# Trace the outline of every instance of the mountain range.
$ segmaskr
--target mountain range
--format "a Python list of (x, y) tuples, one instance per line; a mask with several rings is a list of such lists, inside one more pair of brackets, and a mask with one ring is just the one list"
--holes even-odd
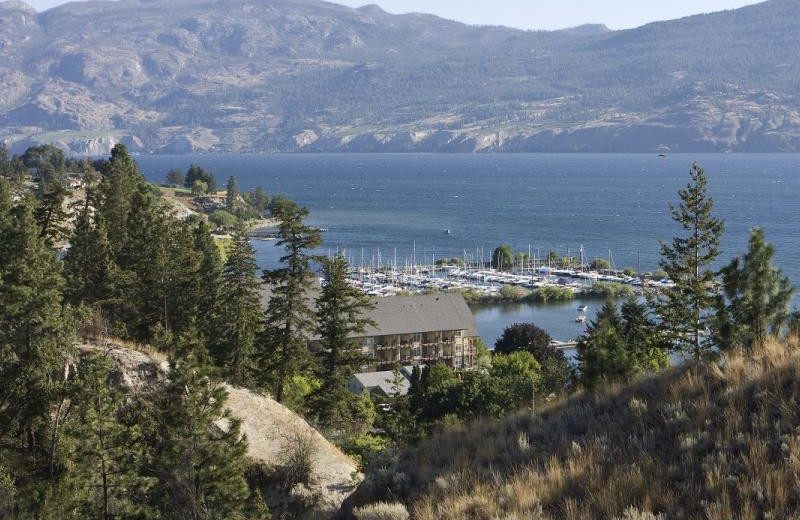
[(101, 154), (120, 141), (137, 153), (322, 152), (800, 152), (800, 0), (773, 0), (739, 9), (650, 24), (617, 32), (596, 24), (558, 31), (525, 31), (495, 26), (471, 26), (424, 14), (392, 15), (371, 4), (357, 9), (317, 0), (118, 0), (69, 3), (40, 13), (22, 2), (0, 2), (0, 140), (14, 151), (38, 142), (53, 142), (76, 154)]

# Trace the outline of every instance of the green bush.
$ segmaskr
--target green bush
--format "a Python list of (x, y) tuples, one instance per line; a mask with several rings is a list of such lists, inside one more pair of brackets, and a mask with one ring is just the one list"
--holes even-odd
[(375, 456), (382, 452), (387, 446), (387, 439), (383, 437), (367, 434), (362, 434), (344, 439), (339, 445), (340, 449), (345, 453), (354, 459), (362, 470), (373, 460)]
[(615, 282), (597, 282), (590, 287), (581, 291), (582, 296), (596, 298), (611, 299), (624, 298), (632, 295), (634, 291), (632, 287), (628, 285)]
[(568, 301), (575, 298), (575, 293), (570, 289), (565, 287), (547, 286), (534, 291), (529, 298), (532, 301), (542, 302), (555, 301)]
[(514, 302), (518, 302), (523, 300), (531, 293), (520, 287), (509, 285), (505, 285), (501, 287), (499, 292), (500, 298), (505, 301)]
[(230, 213), (226, 211), (222, 210), (215, 210), (209, 217), (209, 221), (218, 227), (230, 227), (235, 226), (238, 222), (237, 217)]

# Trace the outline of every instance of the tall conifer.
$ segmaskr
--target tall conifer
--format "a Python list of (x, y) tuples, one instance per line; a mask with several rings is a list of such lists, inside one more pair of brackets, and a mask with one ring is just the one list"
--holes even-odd
[(192, 520), (226, 518), (240, 518), (246, 507), (250, 493), (245, 478), (247, 441), (241, 432), (240, 421), (223, 408), (228, 395), (222, 384), (213, 381), (189, 350), (180, 362), (173, 360), (169, 381), (160, 396), (152, 433), (156, 444), (152, 469), (158, 481), (151, 495), (163, 518)]
[(782, 271), (773, 265), (774, 247), (765, 241), (764, 232), (760, 229), (751, 230), (747, 254), (740, 258), (736, 258), (722, 270), (723, 295), (719, 299), (715, 330), (721, 348), (733, 348), (738, 347), (749, 349), (762, 346), (770, 335), (778, 335), (789, 322), (791, 302), (795, 291), (788, 278), (783, 275)]
[(319, 230), (305, 225), (304, 220), (309, 214), (308, 210), (287, 199), (282, 199), (273, 210), (273, 215), (280, 220), (278, 246), (284, 248), (286, 253), (280, 260), (284, 266), (264, 273), (264, 279), (270, 286), (271, 295), (266, 312), (266, 326), (259, 358), (262, 381), (273, 389), (277, 402), (283, 402), (285, 390), (290, 378), (308, 368), (309, 360), (307, 341), (314, 328), (314, 314), (309, 305), (309, 292), (315, 283), (311, 269), (312, 251), (322, 243)]
[(322, 383), (312, 396), (312, 409), (320, 424), (329, 427), (334, 427), (352, 417), (348, 405), (352, 402), (354, 397), (346, 386), (351, 376), (358, 371), (364, 360), (359, 346), (352, 337), (363, 334), (367, 326), (375, 324), (363, 314), (373, 308), (374, 304), (366, 294), (348, 283), (349, 267), (345, 258), (341, 255), (337, 255), (331, 259), (322, 260), (324, 280), (321, 294), (317, 300), (316, 329), (321, 345), (317, 375)]
[(673, 219), (682, 226), (684, 234), (674, 237), (671, 244), (661, 243), (661, 267), (675, 285), (650, 295), (652, 302), (662, 321), (665, 333), (672, 338), (676, 348), (689, 351), (696, 357), (701, 357), (710, 345), (710, 341), (704, 338), (709, 312), (716, 303), (715, 272), (713, 265), (720, 253), (719, 246), (725, 223), (713, 215), (714, 200), (708, 196), (708, 183), (704, 170), (695, 162), (690, 172), (691, 181), (686, 188), (679, 191), (681, 202), (678, 208), (672, 207)]
[(223, 269), (220, 296), (220, 313), (222, 317), (220, 331), (220, 346), (222, 361), (225, 365), (228, 378), (233, 385), (250, 385), (254, 369), (253, 364), (255, 341), (260, 329), (263, 316), (260, 303), (260, 295), (261, 283), (257, 275), (257, 266), (255, 260), (255, 253), (251, 245), (245, 228), (241, 225), (234, 235), (233, 242)]

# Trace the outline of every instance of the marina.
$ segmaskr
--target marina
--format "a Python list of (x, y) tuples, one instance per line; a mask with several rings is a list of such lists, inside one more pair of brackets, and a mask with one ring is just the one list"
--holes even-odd
[[(595, 271), (586, 267), (566, 268), (555, 268), (545, 265), (537, 265), (535, 261), (529, 266), (522, 266), (509, 271), (502, 271), (492, 267), (444, 265), (435, 264), (420, 266), (410, 264), (398, 269), (396, 262), (386, 266), (353, 268), (350, 283), (372, 296), (385, 297), (407, 292), (462, 290), (474, 291), (483, 296), (501, 296), (501, 290), (505, 286), (534, 291), (550, 287), (570, 291), (574, 294), (578, 294), (600, 282), (626, 285), (639, 290), (646, 285), (652, 287), (668, 287), (673, 284), (668, 280), (641, 276), (630, 276), (615, 270)], [(577, 312), (585, 312), (589, 307), (581, 306)]]

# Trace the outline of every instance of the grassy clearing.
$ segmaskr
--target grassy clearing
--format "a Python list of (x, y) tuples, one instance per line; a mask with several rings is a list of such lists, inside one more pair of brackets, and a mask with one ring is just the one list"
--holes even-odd
[(755, 354), (726, 356), (716, 364), (690, 364), (624, 387), (612, 386), (594, 394), (581, 394), (545, 409), (534, 417), (524, 412), (500, 422), (486, 421), (446, 432), (371, 468), (364, 483), (348, 506), (400, 500), (417, 520), (498, 518), (573, 519), (662, 518), (744, 519), (797, 518), (800, 507), (800, 356), (797, 339), (785, 342), (774, 342)]

